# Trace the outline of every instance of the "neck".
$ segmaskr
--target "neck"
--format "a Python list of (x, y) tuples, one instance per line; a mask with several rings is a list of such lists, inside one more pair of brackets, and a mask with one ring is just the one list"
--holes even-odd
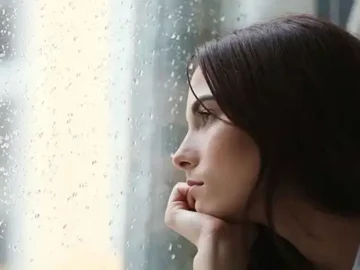
[(360, 219), (355, 219), (347, 218), (326, 214), (316, 210), (312, 207), (303, 203), (298, 203), (290, 202), (286, 204), (281, 205), (286, 205), (286, 209), (281, 209), (280, 207), (274, 208), (278, 209), (274, 215), (275, 228), (278, 234), (294, 245), (298, 250), (302, 254), (315, 265), (317, 269), (346, 270), (352, 269), (360, 242)]

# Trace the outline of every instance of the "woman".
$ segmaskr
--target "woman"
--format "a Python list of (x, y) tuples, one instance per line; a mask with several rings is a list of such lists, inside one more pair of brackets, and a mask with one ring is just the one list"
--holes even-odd
[(197, 246), (198, 251), (194, 259), (194, 270), (271, 269), (332, 269), (340, 270), (353, 269), (360, 242), (360, 90), (360, 41), (345, 31), (330, 23), (304, 15), (283, 18), (245, 28), (216, 41), (210, 42), (197, 49), (192, 63), (195, 67), (187, 102), (186, 118), (188, 122), (188, 134), (173, 158), (173, 164), (186, 172), (186, 182), (176, 184), (170, 197), (165, 216), (166, 224)]

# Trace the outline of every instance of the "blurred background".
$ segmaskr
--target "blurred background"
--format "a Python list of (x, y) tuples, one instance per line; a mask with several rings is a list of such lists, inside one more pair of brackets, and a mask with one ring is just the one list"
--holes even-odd
[(164, 227), (163, 218), (167, 198), (174, 183), (184, 180), (183, 175), (172, 168), (170, 156), (176, 149), (187, 131), (184, 114), (187, 93), (186, 72), (187, 59), (198, 45), (216, 36), (253, 23), (281, 15), (295, 13), (314, 14), (331, 20), (355, 34), (360, 33), (360, 1), (344, 0), (117, 0), (0, 0), (0, 242), (0, 270), (46, 270), (52, 269), (123, 270), (177, 270), (192, 269), (192, 258), (195, 250), (183, 239)]

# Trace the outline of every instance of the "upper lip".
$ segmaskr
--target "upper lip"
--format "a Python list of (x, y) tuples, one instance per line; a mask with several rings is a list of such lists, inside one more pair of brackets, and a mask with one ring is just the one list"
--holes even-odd
[(199, 185), (200, 186), (204, 184), (204, 182), (197, 180), (187, 179), (186, 182), (189, 186)]

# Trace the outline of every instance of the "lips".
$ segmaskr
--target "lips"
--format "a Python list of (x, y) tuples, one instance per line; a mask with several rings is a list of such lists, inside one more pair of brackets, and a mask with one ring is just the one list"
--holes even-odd
[(186, 179), (186, 183), (190, 186), (201, 186), (205, 183), (204, 182), (196, 180), (192, 180), (188, 179), (187, 181)]

